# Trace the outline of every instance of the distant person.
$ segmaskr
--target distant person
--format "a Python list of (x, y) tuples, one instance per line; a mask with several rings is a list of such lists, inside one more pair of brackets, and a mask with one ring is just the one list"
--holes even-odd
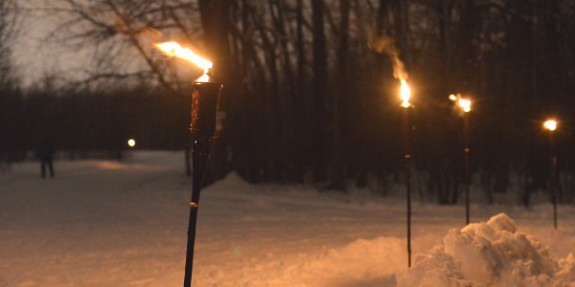
[(38, 153), (38, 157), (40, 158), (41, 164), (41, 177), (45, 179), (46, 173), (46, 169), (47, 167), (50, 174), (50, 177), (54, 177), (53, 158), (54, 153), (55, 151), (53, 146), (50, 142), (46, 141), (44, 141), (39, 148)]

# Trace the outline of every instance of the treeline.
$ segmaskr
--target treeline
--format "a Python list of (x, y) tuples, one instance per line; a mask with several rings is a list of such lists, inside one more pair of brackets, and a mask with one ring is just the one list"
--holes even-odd
[(493, 201), (493, 194), (507, 191), (514, 174), (518, 174), (526, 193), (547, 187), (550, 163), (549, 135), (541, 128), (545, 117), (556, 116), (561, 125), (556, 139), (561, 171), (573, 170), (574, 154), (568, 147), (574, 143), (572, 122), (575, 103), (573, 95), (575, 63), (575, 39), (569, 36), (575, 31), (575, 1), (479, 1), (457, 0), (419, 1), (276, 1), (204, 1), (223, 5), (227, 21), (208, 13), (216, 27), (230, 36), (216, 38), (206, 29), (208, 46), (217, 50), (220, 69), (227, 69), (226, 81), (232, 83), (224, 106), (230, 116), (225, 128), (234, 154), (234, 169), (253, 182), (302, 182), (306, 176), (328, 188), (345, 189), (349, 178), (359, 186), (365, 186), (368, 176), (397, 180), (402, 170), (403, 137), (399, 95), (399, 82), (393, 76), (394, 63), (389, 56), (397, 54), (403, 61), (413, 90), (414, 112), (414, 161), (417, 170), (427, 173), (426, 190), (441, 203), (456, 203), (463, 178), (463, 124), (447, 95), (461, 92), (474, 100), (471, 118), (471, 165), (473, 173), (482, 175), (480, 182), (486, 192), (486, 201)]
[[(381, 192), (385, 194), (385, 186), (399, 181), (403, 168), (403, 134), (398, 81), (394, 77), (394, 54), (403, 61), (413, 93), (413, 160), (416, 170), (426, 175), (422, 181), (428, 196), (437, 198), (440, 203), (456, 203), (463, 178), (463, 123), (447, 96), (452, 93), (462, 93), (474, 100), (471, 115), (471, 169), (486, 192), (486, 201), (493, 201), (493, 194), (505, 192), (515, 178), (521, 179), (525, 195), (548, 186), (550, 159), (549, 135), (542, 129), (542, 120), (552, 116), (560, 120), (556, 138), (560, 170), (566, 173), (574, 169), (575, 160), (573, 126), (575, 107), (575, 18), (575, 0), (480, 1), (468, 0), (375, 0), (359, 1), (337, 0), (232, 0), (100, 1), (90, 4), (74, 0), (62, 0), (71, 7), (66, 13), (75, 29), (62, 29), (62, 40), (73, 39), (72, 45), (97, 45), (117, 53), (99, 53), (98, 68), (92, 75), (116, 76), (120, 82), (132, 76), (149, 85), (157, 84), (165, 94), (129, 96), (140, 92), (105, 89), (107, 95), (88, 95), (62, 96), (59, 100), (85, 106), (81, 112), (61, 108), (59, 114), (75, 113), (71, 125), (85, 120), (90, 128), (65, 128), (61, 137), (89, 146), (109, 147), (130, 133), (147, 133), (151, 148), (176, 148), (185, 136), (185, 110), (190, 78), (179, 73), (174, 60), (169, 60), (153, 49), (144, 35), (190, 44), (215, 62), (215, 74), (224, 84), (222, 103), (224, 128), (211, 161), (225, 171), (232, 169), (251, 182), (313, 183), (322, 188), (345, 190), (351, 183), (364, 188), (371, 179), (379, 179)], [(143, 64), (139, 71), (121, 71), (117, 66), (125, 61), (125, 54), (116, 51), (131, 51)], [(25, 104), (43, 97), (31, 96), (20, 100)], [(116, 111), (100, 121), (95, 119), (109, 111)], [(122, 115), (141, 112), (133, 118)], [(138, 106), (150, 113), (136, 111)]]
[(72, 159), (90, 158), (96, 155), (119, 159), (123, 158), (125, 151), (129, 149), (127, 141), (134, 138), (138, 148), (149, 149), (159, 149), (182, 150), (187, 146), (188, 135), (186, 131), (189, 124), (189, 111), (190, 99), (186, 97), (167, 97), (161, 89), (134, 88), (130, 89), (123, 88), (107, 89), (101, 91), (87, 90), (52, 90), (49, 86), (26, 91), (14, 90), (10, 92), (3, 92), (0, 98), (0, 129), (3, 139), (0, 143), (0, 153), (5, 161), (15, 161), (29, 158), (43, 144), (50, 143), (58, 151), (61, 157)]

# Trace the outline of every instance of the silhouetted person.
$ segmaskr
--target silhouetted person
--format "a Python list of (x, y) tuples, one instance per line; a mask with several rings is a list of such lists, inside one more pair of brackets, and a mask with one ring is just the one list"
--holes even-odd
[(39, 148), (38, 153), (38, 157), (40, 158), (41, 162), (41, 177), (45, 179), (46, 173), (46, 168), (48, 168), (50, 175), (50, 177), (54, 177), (53, 158), (54, 153), (54, 149), (53, 145), (49, 142), (45, 140)]

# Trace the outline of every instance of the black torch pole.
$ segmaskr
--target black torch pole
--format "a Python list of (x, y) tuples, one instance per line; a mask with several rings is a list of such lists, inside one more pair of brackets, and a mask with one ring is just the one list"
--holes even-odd
[(406, 184), (407, 218), (407, 241), (408, 263), (408, 267), (411, 267), (411, 130), (412, 130), (411, 126), (409, 112), (410, 114), (410, 107), (404, 107), (404, 112), (405, 138), (405, 149), (404, 160), (405, 170)]
[(216, 135), (216, 119), (219, 101), (219, 95), (222, 85), (213, 79), (213, 77), (211, 69), (205, 72), (203, 76), (193, 82), (194, 90), (192, 96), (191, 125), (191, 130), (193, 141), (192, 149), (193, 171), (193, 180), (192, 193), (190, 205), (187, 246), (185, 268), (184, 287), (190, 287), (192, 280), (193, 261), (197, 219), (202, 181), (206, 164), (209, 158), (211, 144)]
[(464, 120), (464, 169), (465, 191), (465, 195), (466, 217), (466, 225), (470, 224), (470, 180), (469, 155), (470, 151), (469, 144), (469, 112), (464, 112), (463, 118)]
[(550, 181), (552, 197), (553, 211), (554, 228), (557, 229), (558, 227), (557, 203), (558, 201), (558, 182), (557, 159), (556, 144), (555, 140), (554, 131), (550, 132), (551, 156), (552, 169), (551, 172), (551, 183)]
[(191, 286), (193, 263), (195, 239), (196, 235), (196, 227), (202, 180), (206, 164), (209, 157), (209, 153), (211, 142), (211, 138), (207, 137), (203, 137), (195, 138), (194, 136), (193, 143), (192, 157), (193, 163), (193, 180), (192, 193), (190, 205), (190, 209), (188, 231), (187, 249), (186, 256), (185, 271), (184, 286), (187, 287)]

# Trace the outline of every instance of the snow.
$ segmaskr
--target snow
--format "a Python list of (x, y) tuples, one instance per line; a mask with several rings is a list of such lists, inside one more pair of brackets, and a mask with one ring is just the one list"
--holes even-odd
[(398, 286), (546, 286), (574, 286), (575, 273), (574, 266), (575, 262), (571, 254), (565, 259), (557, 260), (550, 256), (548, 248), (529, 235), (516, 231), (517, 227), (514, 221), (505, 214), (499, 214), (484, 222), (471, 224), (461, 229), (452, 229), (441, 243), (425, 254), (417, 258), (413, 267), (398, 274)]
[[(203, 189), (200, 204), (194, 265), (193, 286), (204, 287), (250, 286), (305, 287), (437, 286), (574, 286), (575, 274), (575, 226), (574, 207), (559, 206), (559, 230), (553, 230), (551, 204), (541, 203), (528, 210), (519, 206), (473, 204), (471, 211), (473, 224), (465, 227), (463, 206), (442, 206), (417, 201), (413, 203), (412, 247), (414, 258), (412, 268), (407, 269), (404, 193), (399, 188), (383, 199), (365, 190), (352, 190), (346, 194), (319, 191), (307, 186), (251, 185), (232, 173), (222, 180)], [(53, 286), (182, 286), (191, 179), (184, 175), (183, 155), (178, 152), (135, 152), (126, 162), (104, 161), (55, 161), (56, 177), (42, 180), (39, 176), (39, 164), (35, 162), (13, 164), (9, 171), (0, 172), (0, 287)]]

